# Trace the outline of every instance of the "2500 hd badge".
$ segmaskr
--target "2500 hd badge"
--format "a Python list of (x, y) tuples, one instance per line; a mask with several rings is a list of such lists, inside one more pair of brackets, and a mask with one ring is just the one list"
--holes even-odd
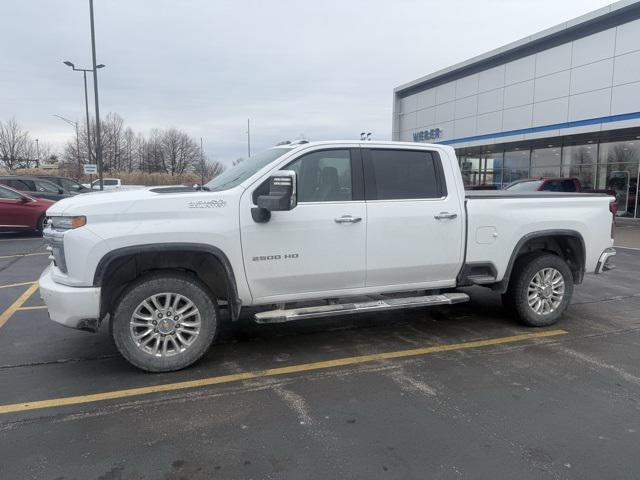
[(252, 257), (252, 261), (256, 262), (257, 261), (266, 261), (286, 259), (295, 259), (299, 258), (299, 254), (297, 253), (288, 253), (290, 254), (276, 255), (260, 256), (256, 256)]

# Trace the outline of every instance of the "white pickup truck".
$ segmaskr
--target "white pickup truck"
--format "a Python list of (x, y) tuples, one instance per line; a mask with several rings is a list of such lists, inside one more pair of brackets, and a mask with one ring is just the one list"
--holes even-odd
[(482, 192), (466, 193), (453, 148), (447, 146), (391, 142), (346, 142), (302, 143), (275, 147), (241, 162), (197, 190), (185, 187), (160, 187), (63, 199), (48, 209), (50, 223), (45, 232), (53, 263), (40, 276), (40, 290), (53, 321), (72, 327), (95, 332), (107, 317), (117, 349), (134, 365), (148, 371), (172, 371), (191, 365), (206, 352), (220, 328), (220, 310), (226, 310), (231, 321), (238, 319), (241, 308), (261, 307), (253, 310), (255, 321), (264, 323), (383, 310), (459, 303), (470, 298), (456, 288), (481, 284), (503, 295), (504, 304), (527, 326), (547, 326), (555, 323), (567, 308), (575, 284), (580, 284), (585, 273), (599, 273), (613, 267), (608, 260), (614, 255), (612, 197), (596, 194)]
[[(144, 185), (126, 185), (122, 183), (121, 179), (117, 178), (103, 178), (103, 190), (123, 190), (144, 188)], [(88, 184), (82, 184), (83, 186), (92, 190), (100, 190), (100, 180), (96, 178), (92, 183)]]

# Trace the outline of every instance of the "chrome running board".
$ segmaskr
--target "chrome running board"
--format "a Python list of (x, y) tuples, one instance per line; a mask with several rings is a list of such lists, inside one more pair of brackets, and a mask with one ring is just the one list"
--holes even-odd
[(360, 313), (430, 306), (455, 304), (469, 301), (469, 296), (464, 293), (446, 293), (444, 294), (398, 298), (392, 298), (380, 300), (352, 303), (334, 304), (318, 306), (288, 309), (280, 309), (256, 313), (254, 318), (256, 323), (282, 323), (301, 319), (327, 317)]

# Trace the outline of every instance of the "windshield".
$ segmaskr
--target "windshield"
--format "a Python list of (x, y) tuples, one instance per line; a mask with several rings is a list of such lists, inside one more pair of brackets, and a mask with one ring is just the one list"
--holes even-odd
[(506, 190), (515, 191), (537, 191), (542, 183), (542, 180), (534, 180), (530, 181), (522, 181), (514, 183), (510, 185), (505, 188)]
[(49, 182), (50, 181), (40, 181), (36, 182), (37, 186), (37, 190), (41, 192), (46, 192), (57, 193), (59, 192), (59, 188), (54, 184)]
[(286, 153), (291, 150), (288, 148), (273, 148), (255, 155), (247, 159), (243, 159), (230, 168), (214, 178), (204, 186), (211, 191), (220, 191), (229, 189), (238, 185), (258, 171)]
[(65, 178), (60, 179), (60, 183), (61, 182), (63, 187), (70, 191), (79, 191), (85, 189), (85, 187), (79, 183), (73, 180)]

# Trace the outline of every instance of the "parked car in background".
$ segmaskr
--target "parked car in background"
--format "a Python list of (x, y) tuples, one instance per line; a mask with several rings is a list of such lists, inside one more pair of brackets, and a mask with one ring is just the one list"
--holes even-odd
[(553, 178), (527, 179), (515, 181), (508, 185), (504, 190), (524, 192), (544, 191), (559, 192), (582, 193), (596, 193), (609, 195), (617, 199), (612, 205), (614, 216), (617, 216), (620, 206), (620, 197), (616, 191), (610, 188), (606, 189), (598, 189), (584, 188), (578, 178), (574, 177), (566, 178)]
[(0, 185), (0, 231), (30, 230), (40, 232), (44, 229), (46, 218), (46, 210), (55, 203), (54, 201), (40, 198), (40, 199), (26, 195), (4, 185)]
[(69, 178), (61, 176), (51, 176), (39, 175), (35, 177), (40, 179), (49, 181), (55, 184), (64, 189), (69, 193), (73, 195), (81, 193), (88, 193), (92, 191), (90, 188), (88, 188), (76, 180)]
[[(103, 178), (103, 189), (106, 190), (125, 189), (129, 189), (144, 188), (144, 185), (126, 185), (122, 183), (121, 179), (117, 178)], [(100, 186), (99, 179), (95, 179), (91, 184), (83, 184), (83, 186), (93, 190), (99, 190)]]
[(525, 192), (528, 191), (532, 192), (537, 191), (566, 192), (582, 192), (582, 186), (579, 179), (574, 177), (570, 177), (566, 178), (551, 178), (529, 179), (518, 180), (513, 182), (506, 187), (505, 190)]
[(50, 200), (57, 201), (72, 196), (65, 189), (49, 181), (32, 176), (23, 176), (11, 175), (9, 176), (0, 176), (0, 184), (8, 186), (22, 193), (25, 193), (31, 197), (44, 198)]

